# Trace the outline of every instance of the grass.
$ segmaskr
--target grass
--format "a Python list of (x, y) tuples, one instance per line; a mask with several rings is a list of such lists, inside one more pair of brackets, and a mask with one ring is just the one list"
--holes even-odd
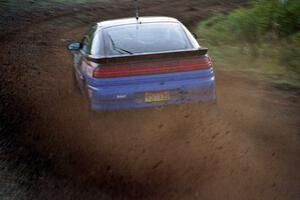
[[(300, 88), (300, 83), (299, 74), (288, 67), (280, 63), (276, 58), (279, 57), (280, 51), (280, 47), (276, 46), (271, 46), (267, 45), (260, 48), (260, 52), (255, 56), (252, 55), (250, 48), (243, 44), (229, 45), (209, 45), (204, 42), (203, 45), (209, 47), (209, 54), (213, 57), (216, 68), (229, 71), (238, 71), (247, 73), (248, 72), (254, 73), (258, 75), (262, 75), (271, 82), (277, 86), (281, 88)], [(266, 50), (270, 49), (270, 51)]]
[(275, 0), (261, 0), (254, 2), (252, 8), (242, 8), (235, 10), (227, 15), (217, 15), (201, 22), (197, 28), (197, 32), (200, 38), (200, 44), (209, 48), (209, 51), (213, 58), (218, 69), (230, 70), (248, 72), (252, 72), (261, 75), (277, 86), (284, 89), (295, 88), (300, 89), (300, 15), (298, 11), (300, 4), (296, 1), (291, 0), (289, 4), (284, 7)]

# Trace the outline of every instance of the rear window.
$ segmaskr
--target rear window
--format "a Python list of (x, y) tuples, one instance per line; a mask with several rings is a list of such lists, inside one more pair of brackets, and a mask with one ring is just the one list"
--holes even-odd
[(188, 39), (186, 34), (183, 29), (179, 23), (148, 23), (144, 24), (135, 24), (119, 26), (104, 29), (105, 47), (106, 55), (110, 56), (114, 55), (129, 54), (152, 53), (159, 52), (171, 51), (191, 49), (192, 47)]

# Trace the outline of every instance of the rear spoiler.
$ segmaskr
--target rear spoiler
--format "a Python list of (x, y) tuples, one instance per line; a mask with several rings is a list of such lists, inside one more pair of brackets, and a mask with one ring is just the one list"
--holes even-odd
[(171, 52), (167, 52), (148, 54), (128, 55), (121, 56), (105, 57), (96, 58), (94, 57), (86, 57), (87, 60), (90, 61), (101, 64), (110, 64), (119, 63), (141, 61), (149, 60), (170, 59), (178, 58), (191, 57), (202, 56), (207, 54), (208, 50), (207, 48), (200, 48), (196, 50), (181, 51)]

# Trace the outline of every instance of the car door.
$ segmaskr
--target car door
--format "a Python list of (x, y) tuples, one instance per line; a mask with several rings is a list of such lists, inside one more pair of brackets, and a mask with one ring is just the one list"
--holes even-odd
[(78, 61), (79, 63), (78, 67), (80, 72), (83, 77), (86, 72), (86, 59), (83, 59), (86, 57), (90, 55), (91, 55), (92, 47), (93, 42), (95, 34), (97, 27), (98, 26), (94, 26), (85, 34), (82, 40), (82, 46), (80, 52), (80, 57)]

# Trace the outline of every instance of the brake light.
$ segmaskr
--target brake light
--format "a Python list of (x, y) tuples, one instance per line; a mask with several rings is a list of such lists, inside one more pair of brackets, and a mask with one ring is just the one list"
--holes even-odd
[(93, 71), (93, 78), (108, 78), (117, 77), (132, 76), (152, 74), (172, 73), (177, 72), (181, 72), (197, 70), (204, 69), (212, 67), (212, 63), (211, 59), (207, 56), (202, 57), (198, 58), (180, 60), (172, 61), (168, 61), (154, 62), (134, 64), (120, 64), (113, 66), (100, 66), (96, 67)]

